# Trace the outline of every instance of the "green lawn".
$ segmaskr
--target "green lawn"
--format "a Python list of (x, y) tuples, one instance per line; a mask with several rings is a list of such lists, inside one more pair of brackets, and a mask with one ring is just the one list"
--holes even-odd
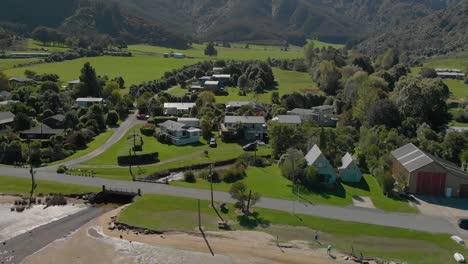
[(342, 44), (336, 44), (324, 42), (317, 40), (308, 40), (314, 42), (315, 47), (320, 49), (324, 47), (332, 47), (336, 49), (340, 49), (346, 46)]
[(213, 60), (225, 59), (226, 60), (266, 60), (267, 58), (286, 59), (300, 58), (303, 57), (303, 53), (302, 48), (294, 47), (287, 51), (280, 51), (281, 47), (275, 46), (268, 46), (250, 45), (250, 49), (245, 49), (245, 45), (237, 44), (230, 48), (216, 47), (218, 51), (218, 56), (211, 57), (204, 55), (204, 50), (207, 45), (193, 44), (193, 47), (189, 49), (183, 50), (174, 49), (162, 47), (145, 45), (129, 45), (128, 50), (135, 54), (144, 55), (162, 56), (163, 53), (170, 53), (171, 51), (177, 53), (182, 53), (190, 57)]
[[(142, 166), (136, 169), (138, 176), (145, 176), (158, 171), (174, 168), (199, 164), (232, 159), (239, 157), (244, 152), (240, 144), (230, 143), (225, 143), (218, 139), (218, 148), (210, 148), (208, 143), (202, 138), (200, 138), (200, 143), (192, 145), (182, 146), (169, 145), (160, 143), (154, 137), (142, 135), (144, 143), (143, 149), (154, 150), (158, 151), (160, 162), (156, 164), (148, 166)], [(113, 178), (117, 179), (130, 180), (129, 173), (127, 168), (109, 168), (105, 165), (117, 166), (117, 153), (122, 149), (127, 148), (127, 139), (129, 135), (135, 132), (139, 133), (140, 124), (129, 131), (124, 137), (105, 152), (98, 156), (82, 164), (93, 169), (98, 177)], [(271, 149), (267, 147), (263, 147), (258, 150), (258, 155), (266, 155), (271, 154)], [(208, 151), (208, 156), (204, 155), (204, 150)]]
[[(311, 78), (311, 76), (307, 73), (292, 71), (288, 71), (282, 70), (278, 68), (273, 68), (273, 72), (276, 80), (278, 83), (278, 87), (275, 91), (279, 91), (280, 97), (286, 94), (290, 94), (294, 92), (298, 92), (303, 93), (307, 91), (314, 91), (319, 92), (317, 85)], [(254, 101), (264, 103), (271, 103), (271, 95), (273, 91), (266, 91), (261, 94), (248, 93), (247, 96), (240, 96), (238, 93), (238, 88), (232, 87), (228, 88), (229, 95), (225, 96), (216, 96), (216, 103), (226, 103), (230, 101)], [(188, 90), (178, 87), (170, 90), (169, 93), (173, 95), (179, 96), (183, 96)]]
[(452, 53), (452, 54), (434, 57), (424, 62), (423, 63), (424, 67), (443, 68), (455, 68), (460, 70), (465, 71), (467, 66), (468, 66), (468, 52), (466, 51), (464, 52)]
[(28, 58), (26, 59), (0, 59), (0, 71), (3, 71), (9, 69), (14, 68), (18, 65), (23, 64), (40, 61), (40, 59), (34, 58)]
[[(352, 199), (353, 195), (370, 197), (377, 208), (388, 211), (392, 211), (408, 213), (418, 213), (417, 209), (411, 206), (406, 202), (394, 200), (384, 196), (377, 182), (373, 176), (369, 175), (364, 175), (365, 181), (360, 184), (341, 184), (341, 187), (334, 191), (318, 193), (305, 190), (301, 190), (300, 195), (304, 201), (316, 204), (326, 204), (340, 206), (352, 205)], [(276, 165), (264, 168), (249, 167), (247, 171), (247, 176), (244, 182), (251, 188), (262, 195), (266, 197), (294, 200), (298, 198), (292, 192), (291, 181), (282, 176), (279, 168)], [(202, 179), (197, 179), (197, 183), (175, 182), (170, 183), (173, 185), (193, 188), (210, 189), (210, 183)], [(213, 185), (215, 190), (224, 191), (228, 192), (231, 185), (226, 183), (218, 183)]]
[[(77, 194), (89, 192), (98, 192), (101, 190), (99, 188), (91, 187), (76, 185), (64, 184), (46, 181), (40, 180), (36, 181), (37, 185), (37, 189), (35, 191), (36, 194), (42, 193), (46, 194), (51, 193), (73, 194)], [(12, 177), (6, 176), (0, 176), (0, 193), (5, 194), (20, 194), (22, 195), (29, 194), (31, 186), (31, 182), (29, 179)]]
[(88, 144), (86, 149), (80, 150), (76, 152), (72, 155), (62, 160), (56, 161), (50, 164), (50, 165), (54, 165), (62, 163), (79, 158), (88, 154), (96, 149), (102, 145), (109, 140), (110, 137), (114, 134), (113, 130), (110, 129), (103, 133), (95, 137), (93, 141), (89, 143)]
[[(324, 245), (332, 244), (334, 248), (349, 252), (352, 245), (358, 252), (362, 251), (365, 256), (372, 256), (386, 259), (407, 261), (411, 263), (422, 263), (426, 264), (445, 263), (452, 258), (453, 252), (460, 252), (466, 255), (468, 251), (450, 240), (449, 235), (443, 234), (433, 234), (403, 229), (335, 220), (305, 215), (298, 215), (294, 216), (289, 213), (275, 210), (256, 208), (253, 216), (245, 217), (238, 216), (234, 211), (232, 205), (228, 205), (229, 211), (225, 213), (220, 212), (224, 219), (228, 219), (235, 230), (253, 230), (271, 233), (274, 237), (279, 236), (281, 241), (296, 240), (312, 240), (315, 230), (319, 230), (321, 234), (320, 238)], [(193, 199), (155, 195), (144, 195), (123, 211), (118, 220), (126, 224), (158, 230), (169, 230), (196, 231), (198, 219), (197, 212), (198, 202)], [(205, 230), (216, 230), (218, 219), (214, 211), (210, 208), (209, 201), (200, 201), (202, 224)]]
[(444, 81), (447, 85), (448, 86), (451, 93), (451, 99), (468, 99), (468, 85), (463, 83), (465, 82), (462, 80), (444, 80)]
[(102, 56), (100, 57), (86, 58), (82, 58), (74, 60), (55, 63), (46, 63), (20, 68), (9, 69), (4, 72), (9, 76), (24, 76), (25, 69), (30, 69), (40, 74), (45, 73), (54, 73), (59, 75), (62, 81), (66, 82), (77, 79), (79, 77), (81, 69), (86, 62), (90, 62), (95, 69), (98, 75), (107, 75), (111, 78), (121, 75), (124, 79), (127, 87), (134, 84), (138, 84), (142, 82), (161, 78), (165, 72), (198, 62), (200, 60), (188, 59), (179, 60), (175, 59), (167, 59), (157, 56), (152, 57), (148, 56), (122, 57)]
[[(27, 42), (27, 49), (31, 51), (46, 52), (51, 52), (49, 53), (56, 52), (60, 52), (69, 50), (71, 48), (65, 47), (53, 46), (47, 45), (43, 45), (41, 42), (33, 40), (34, 39), (28, 39)], [(47, 51), (42, 50), (44, 49), (47, 49)]]
[[(426, 61), (423, 63), (424, 67), (441, 68), (453, 68), (458, 69), (462, 71), (466, 71), (468, 64), (468, 52), (461, 52), (448, 55), (435, 57)], [(450, 90), (451, 94), (451, 99), (468, 99), (468, 85), (464, 84), (463, 80), (450, 80), (443, 80), (448, 86)], [(412, 69), (412, 73), (419, 73), (421, 68), (417, 67)]]

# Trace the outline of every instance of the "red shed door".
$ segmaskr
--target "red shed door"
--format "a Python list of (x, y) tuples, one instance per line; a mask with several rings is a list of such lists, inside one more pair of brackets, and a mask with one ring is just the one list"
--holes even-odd
[(417, 176), (417, 194), (435, 196), (443, 196), (445, 191), (445, 188), (446, 174), (442, 173), (423, 172), (419, 172)]

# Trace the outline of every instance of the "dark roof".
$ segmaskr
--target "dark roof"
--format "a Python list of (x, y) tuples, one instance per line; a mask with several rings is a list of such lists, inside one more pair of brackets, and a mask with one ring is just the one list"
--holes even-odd
[(57, 121), (62, 122), (65, 120), (65, 116), (61, 114), (57, 114), (55, 115), (54, 115), (44, 119), (45, 120), (47, 120), (52, 119)]
[(408, 171), (408, 172), (412, 172), (434, 162), (444, 168), (448, 171), (455, 176), (459, 177), (468, 178), (468, 173), (464, 172), (459, 166), (448, 161), (425, 152), (421, 150), (411, 143), (410, 143), (393, 151), (392, 154)]
[(32, 82), (35, 80), (28, 78), (17, 77), (13, 77), (9, 79), (9, 81), (20, 82)]
[(265, 122), (265, 118), (262, 116), (225, 116), (225, 123), (234, 123), (253, 124), (264, 124)]
[(55, 135), (60, 134), (64, 132), (64, 129), (53, 129), (49, 127), (46, 125), (41, 125), (32, 128), (28, 130), (22, 131), (21, 134), (32, 135)]
[(9, 112), (0, 112), (0, 125), (3, 124), (10, 123), (14, 121), (15, 115), (13, 113)]

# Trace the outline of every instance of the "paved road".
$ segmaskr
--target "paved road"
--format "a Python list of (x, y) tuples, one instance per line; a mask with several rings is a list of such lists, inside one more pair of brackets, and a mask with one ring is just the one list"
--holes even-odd
[(24, 258), (38, 251), (57, 239), (61, 238), (76, 230), (86, 223), (102, 214), (103, 210), (95, 208), (88, 208), (77, 213), (39, 227), (6, 241), (5, 244), (0, 244), (0, 263), (16, 264), (21, 263)]
[[(456, 234), (466, 236), (466, 234), (461, 233), (457, 227), (444, 218), (432, 216), (384, 212), (380, 210), (354, 207), (340, 207), (321, 205), (314, 205), (304, 202), (296, 202), (294, 206), (296, 213), (317, 216), (334, 219), (387, 226), (404, 228), (408, 229), (438, 233)], [(39, 179), (52, 181), (69, 184), (75, 184), (98, 187), (105, 185), (110, 188), (136, 191), (139, 189), (145, 194), (157, 194), (210, 200), (210, 192), (206, 190), (178, 187), (167, 185), (137, 182), (130, 182), (107, 179), (64, 175), (43, 171), (38, 171), (35, 176)], [(273, 209), (284, 211), (292, 212), (294, 202), (285, 200), (269, 198), (263, 198), (257, 203), (257, 207)], [(27, 170), (8, 167), (3, 167), (0, 174), (25, 178), (29, 178)], [(215, 192), (215, 200), (222, 202), (233, 202), (228, 193), (224, 192)]]
[(93, 151), (79, 158), (59, 164), (38, 169), (38, 171), (56, 171), (57, 167), (61, 165), (64, 165), (68, 167), (72, 167), (89, 160), (103, 153), (116, 143), (133, 127), (138, 124), (143, 124), (146, 122), (136, 119), (137, 112), (135, 112), (126, 119), (116, 130), (114, 134), (110, 137), (108, 141)]

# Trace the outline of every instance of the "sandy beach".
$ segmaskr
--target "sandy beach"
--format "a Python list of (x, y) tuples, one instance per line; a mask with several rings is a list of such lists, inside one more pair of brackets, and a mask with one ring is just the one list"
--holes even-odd
[(112, 231), (107, 229), (111, 217), (117, 215), (121, 208), (109, 212), (90, 222), (68, 237), (55, 241), (40, 251), (25, 259), (24, 263), (38, 264), (69, 263), (83, 264), (98, 263), (118, 264), (123, 263), (170, 263), (174, 264), (185, 263), (253, 263), (257, 264), (268, 263), (315, 263), (319, 264), (338, 263), (351, 263), (342, 259), (344, 255), (335, 253), (336, 260), (328, 256), (325, 249), (310, 249), (305, 241), (289, 241), (286, 247), (279, 248), (273, 236), (262, 232), (248, 231), (216, 232), (207, 232), (207, 238), (215, 255), (212, 256), (202, 236), (198, 234), (174, 233), (159, 235), (146, 235), (123, 231)]

